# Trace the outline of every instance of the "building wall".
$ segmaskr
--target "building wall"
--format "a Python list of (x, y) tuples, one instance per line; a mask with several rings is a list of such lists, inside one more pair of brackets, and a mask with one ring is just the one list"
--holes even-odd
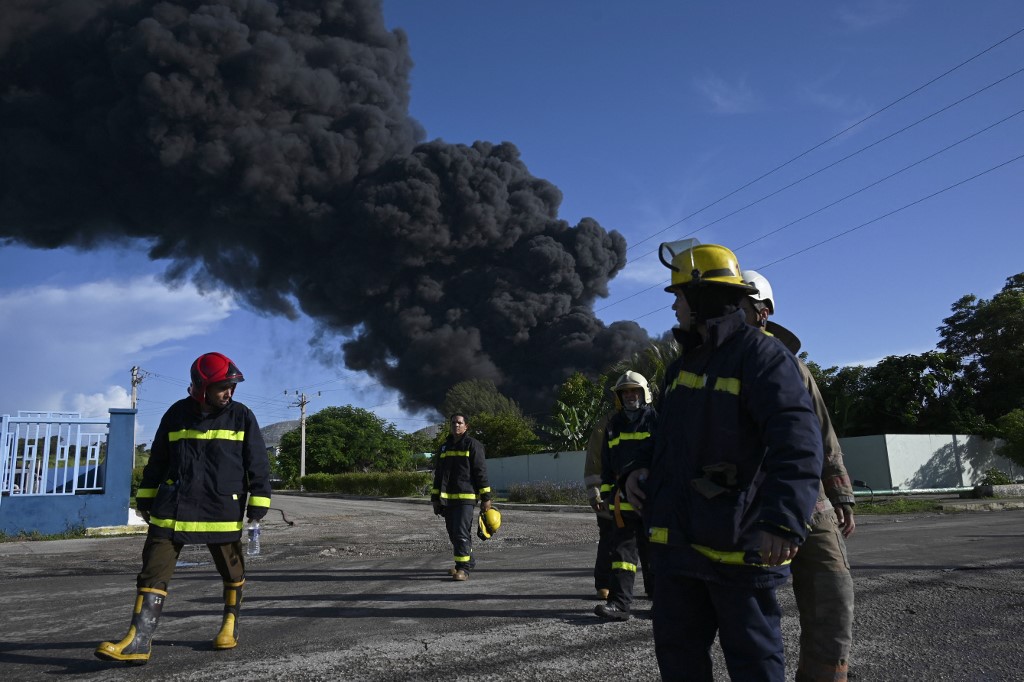
[(840, 439), (846, 466), (852, 479), (862, 480), (874, 490), (914, 490), (959, 487), (972, 487), (978, 484), (988, 469), (997, 468), (1015, 479), (1024, 477), (1024, 468), (994, 453), (1001, 440), (985, 440), (979, 436), (933, 435), (896, 435), (870, 436)]
[[(995, 450), (1001, 441), (986, 440), (978, 436), (950, 435), (878, 435), (839, 439), (851, 479), (862, 480), (875, 491), (897, 489), (901, 490), (970, 487), (979, 483), (987, 469), (996, 468), (1016, 479), (1024, 478), (1024, 468), (996, 455)], [(564, 452), (520, 456), (487, 460), (491, 489), (505, 493), (513, 483), (548, 481), (560, 484), (582, 482), (586, 452)]]
[(135, 409), (111, 408), (104, 476), (104, 492), (99, 494), (39, 495), (5, 495), (0, 502), (0, 531), (9, 535), (37, 532), (44, 535), (61, 533), (76, 529), (128, 524), (129, 506), (133, 460)]
[(559, 484), (576, 482), (582, 484), (583, 472), (586, 453), (581, 451), (575, 452), (547, 453), (490, 459), (487, 460), (488, 476), (492, 490), (506, 493), (512, 484), (518, 483), (546, 481)]

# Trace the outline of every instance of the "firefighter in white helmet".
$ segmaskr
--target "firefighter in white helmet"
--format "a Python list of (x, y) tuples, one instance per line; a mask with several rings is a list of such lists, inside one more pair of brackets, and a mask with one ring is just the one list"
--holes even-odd
[(629, 473), (625, 486), (630, 503), (641, 506), (651, 543), (656, 589), (652, 612), (655, 652), (663, 679), (711, 680), (714, 672), (710, 652), (717, 634), (731, 679), (780, 682), (786, 678), (780, 609), (774, 592), (789, 576), (789, 564), (805, 539), (818, 490), (822, 461), (821, 431), (794, 357), (781, 343), (747, 324), (741, 304), (755, 288), (743, 281), (737, 257), (726, 247), (689, 241), (661, 245), (661, 260), (672, 272), (668, 291), (674, 295), (681, 354), (667, 369), (659, 405), (653, 456)]
[(612, 389), (615, 397), (616, 411), (609, 419), (603, 431), (602, 455), (601, 492), (602, 501), (613, 517), (609, 547), (610, 572), (607, 601), (594, 607), (595, 614), (607, 620), (627, 621), (630, 617), (636, 573), (639, 565), (643, 566), (647, 596), (651, 596), (653, 582), (647, 557), (647, 538), (638, 512), (623, 493), (620, 483), (623, 474), (635, 466), (638, 460), (648, 460), (654, 443), (653, 433), (656, 416), (647, 379), (637, 372), (627, 371), (619, 377)]
[[(791, 566), (793, 587), (801, 622), (800, 654), (796, 677), (797, 681), (826, 680), (840, 682), (847, 679), (854, 617), (854, 592), (844, 537), (849, 537), (855, 530), (853, 508), (855, 501), (850, 478), (844, 464), (841, 448), (824, 402), (812, 375), (803, 362), (799, 361), (801, 374), (819, 420), (823, 437), (824, 463), (817, 501), (811, 521), (811, 530)], [(775, 313), (775, 301), (771, 285), (764, 276), (753, 270), (742, 272), (742, 279), (757, 288), (743, 305), (749, 323), (780, 339), (795, 356), (799, 352), (800, 342), (796, 335), (768, 318)]]

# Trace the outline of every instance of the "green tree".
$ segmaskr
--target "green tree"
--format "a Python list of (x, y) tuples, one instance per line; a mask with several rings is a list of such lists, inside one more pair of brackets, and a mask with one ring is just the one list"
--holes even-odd
[(833, 366), (826, 369), (808, 359), (806, 352), (800, 354), (815, 380), (829, 413), (838, 437), (845, 437), (855, 435), (862, 435), (864, 420), (861, 414), (865, 411), (864, 389), (868, 369), (860, 365), (841, 367)]
[(998, 419), (996, 424), (1005, 443), (998, 448), (996, 453), (1024, 467), (1024, 409), (1018, 408), (1004, 415)]
[(953, 314), (943, 320), (943, 325), (938, 328), (941, 338), (938, 346), (962, 360), (964, 381), (978, 391), (972, 405), (976, 412), (988, 422), (995, 423), (997, 419), (1024, 405), (1024, 272), (1008, 277), (1002, 290), (990, 300), (979, 299), (973, 295), (965, 295), (952, 306)]
[(552, 447), (557, 450), (576, 451), (583, 449), (595, 424), (603, 413), (606, 377), (601, 377), (596, 381), (592, 381), (580, 372), (576, 372), (562, 384), (551, 415), (549, 424), (538, 426), (538, 430), (548, 435)]
[[(306, 422), (306, 473), (336, 473), (403, 470), (411, 468), (412, 461), (410, 449), (395, 426), (364, 409), (349, 405), (341, 407), (328, 407), (310, 416)], [(283, 478), (294, 480), (299, 476), (301, 439), (299, 429), (282, 435), (277, 467)]]
[(441, 412), (447, 419), (452, 413), (460, 412), (470, 417), (485, 412), (492, 414), (499, 414), (509, 411), (520, 412), (518, 405), (512, 400), (501, 394), (491, 380), (475, 379), (460, 382), (449, 389), (441, 406)]
[(498, 414), (480, 413), (470, 419), (471, 434), (485, 445), (487, 459), (490, 459), (541, 452), (545, 449), (534, 432), (532, 421), (517, 412), (507, 411)]

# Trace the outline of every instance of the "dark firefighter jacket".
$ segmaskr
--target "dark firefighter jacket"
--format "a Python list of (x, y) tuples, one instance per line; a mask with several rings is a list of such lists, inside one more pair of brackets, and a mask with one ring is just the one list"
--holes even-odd
[(637, 420), (631, 420), (624, 410), (619, 410), (612, 415), (603, 429), (602, 463), (601, 472), (601, 496), (618, 521), (623, 515), (635, 517), (636, 511), (632, 504), (624, 498), (625, 491), (621, 490), (622, 474), (636, 468), (638, 461), (650, 461), (654, 444), (653, 435), (657, 414), (652, 406), (646, 405), (641, 408)]
[(465, 434), (459, 440), (453, 440), (450, 436), (436, 456), (434, 478), (431, 494), (432, 500), (439, 500), (446, 505), (461, 504), (474, 504), (477, 499), (484, 500), (490, 499), (491, 490), (488, 483), (484, 446), (477, 440)]
[(796, 358), (776, 339), (747, 324), (742, 310), (708, 321), (705, 340), (692, 333), (684, 336), (682, 355), (668, 368), (658, 412), (657, 436), (646, 487), (644, 517), (658, 564), (669, 574), (680, 574), (721, 583), (758, 587), (772, 587), (784, 581), (789, 572), (788, 566), (770, 567), (760, 562), (758, 531), (763, 530), (801, 544), (804, 539), (818, 492), (822, 467), (822, 438), (809, 396), (798, 371)]
[(271, 494), (267, 453), (255, 416), (245, 405), (232, 401), (223, 410), (203, 416), (197, 402), (191, 398), (185, 398), (172, 405), (162, 419), (154, 439), (149, 461), (144, 470), (137, 496), (139, 510), (150, 513), (149, 532), (152, 536), (171, 538), (174, 542), (220, 544), (239, 540), (247, 504), (253, 507), (269, 507)]

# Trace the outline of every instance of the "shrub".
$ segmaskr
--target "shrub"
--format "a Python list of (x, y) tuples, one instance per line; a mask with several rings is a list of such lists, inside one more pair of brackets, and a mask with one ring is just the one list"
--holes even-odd
[(983, 477), (980, 482), (980, 485), (1006, 485), (1013, 484), (1014, 480), (1004, 472), (994, 467), (986, 470)]
[(346, 473), (338, 474), (316, 473), (302, 477), (301, 482), (304, 489), (313, 492), (335, 492), (356, 495), (387, 497), (397, 497), (420, 496), (428, 493), (432, 482), (432, 473), (399, 471), (395, 472)]
[(523, 503), (552, 504), (566, 504), (587, 505), (587, 494), (582, 484), (578, 482), (556, 484), (549, 481), (539, 481), (541, 482), (519, 483), (510, 486), (508, 497), (508, 502)]

